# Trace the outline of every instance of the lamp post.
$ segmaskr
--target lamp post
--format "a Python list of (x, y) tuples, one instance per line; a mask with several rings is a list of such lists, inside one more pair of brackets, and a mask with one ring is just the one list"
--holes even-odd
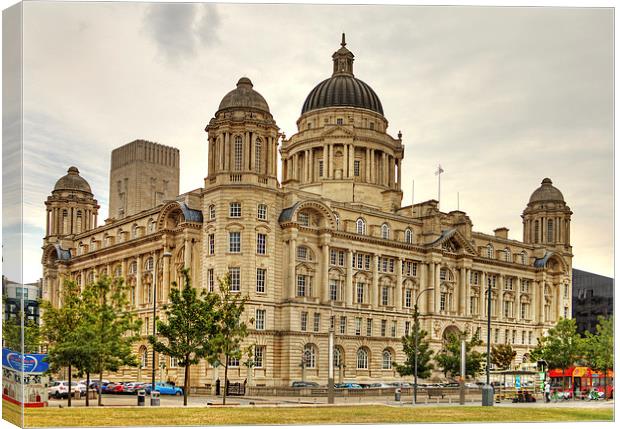
[[(163, 258), (171, 257), (173, 255), (168, 251), (164, 251), (162, 255), (155, 261), (153, 265), (153, 314), (152, 312), (153, 326), (152, 333), (154, 340), (156, 337), (156, 329), (157, 293), (157, 275), (158, 271), (159, 263)], [(156, 377), (155, 358), (155, 348), (153, 345), (152, 354), (152, 372), (151, 401), (151, 405), (153, 405), (153, 392), (155, 392)]]
[(482, 390), (482, 406), (493, 406), (493, 399), (494, 393), (493, 388), (490, 384), (490, 352), (491, 330), (491, 315), (492, 299), (491, 301), (492, 292), (490, 284), (487, 289), (487, 345), (486, 368), (486, 383)]
[(414, 333), (414, 393), (412, 403), (414, 406), (417, 402), (417, 394), (418, 378), (417, 374), (418, 364), (418, 342), (419, 324), (418, 299), (426, 292), (434, 290), (434, 288), (428, 288), (421, 291), (416, 298), (414, 309), (414, 327), (413, 325)]

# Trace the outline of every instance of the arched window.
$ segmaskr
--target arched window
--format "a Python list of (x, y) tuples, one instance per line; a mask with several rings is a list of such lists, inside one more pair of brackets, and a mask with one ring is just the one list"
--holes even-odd
[(69, 221), (68, 210), (64, 209), (62, 212), (63, 233), (64, 234), (69, 234), (70, 232)]
[(412, 242), (413, 235), (411, 230), (412, 229), (408, 228), (405, 231), (405, 241), (407, 244), (411, 244)]
[(366, 223), (364, 219), (362, 218), (358, 218), (356, 222), (356, 230), (357, 234), (365, 235), (366, 233)]
[(390, 234), (390, 230), (389, 226), (385, 223), (381, 225), (381, 238), (385, 239), (389, 239)]
[(505, 248), (504, 253), (506, 262), (512, 262), (512, 257), (511, 250), (509, 248)]
[(486, 250), (486, 254), (487, 258), (493, 258), (494, 256), (494, 249), (492, 245), (490, 244), (488, 244)]
[(134, 261), (130, 263), (129, 268), (129, 274), (131, 274), (135, 275), (137, 272), (137, 263), (138, 262)]
[(242, 168), (243, 154), (243, 143), (242, 138), (241, 136), (237, 136), (235, 137), (234, 148), (234, 162), (235, 170), (239, 172)]
[(309, 260), (307, 261), (313, 260), (313, 258), (312, 251), (305, 246), (298, 246), (297, 249), (297, 253), (296, 255), (298, 260)]
[(392, 369), (392, 362), (393, 358), (392, 357), (392, 353), (388, 350), (387, 349), (383, 351), (382, 358), (383, 356), (382, 363), (382, 369), (387, 370)]
[(255, 164), (256, 172), (258, 173), (262, 173), (262, 140), (259, 138), (257, 138), (255, 144)]
[(357, 369), (368, 369), (369, 365), (368, 352), (365, 348), (359, 348), (357, 352)]
[(553, 228), (554, 224), (552, 219), (548, 219), (547, 224), (547, 242), (552, 243), (554, 234), (553, 233)]
[(148, 364), (148, 351), (146, 347), (144, 346), (143, 345), (140, 349), (141, 367), (142, 368), (146, 368)]
[(120, 278), (122, 274), (122, 270), (121, 265), (117, 265), (114, 270), (114, 277), (119, 278)]
[(316, 366), (316, 347), (312, 344), (306, 344), (304, 347), (303, 357), (305, 366), (307, 368), (315, 368)]
[(211, 204), (209, 207), (208, 211), (209, 215), (209, 220), (215, 220), (216, 218), (216, 209), (214, 204)]
[(334, 347), (333, 352), (333, 366), (336, 368), (340, 368), (340, 366), (344, 364), (343, 359), (343, 354), (340, 348), (341, 347)]
[(151, 217), (148, 221), (148, 232), (151, 233), (155, 232), (155, 227), (156, 223)]

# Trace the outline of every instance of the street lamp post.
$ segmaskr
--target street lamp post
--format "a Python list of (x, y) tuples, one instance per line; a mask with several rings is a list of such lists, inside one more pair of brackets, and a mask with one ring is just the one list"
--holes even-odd
[(487, 345), (486, 368), (486, 383), (482, 390), (482, 406), (493, 406), (493, 397), (494, 395), (493, 388), (490, 384), (490, 352), (491, 330), (491, 312), (492, 302), (491, 298), (492, 292), (490, 284), (487, 289)]
[(418, 342), (419, 322), (418, 301), (422, 294), (428, 291), (434, 290), (434, 288), (428, 288), (421, 291), (416, 298), (414, 309), (414, 367), (414, 393), (412, 403), (414, 406), (417, 402), (417, 396), (418, 378), (417, 374), (418, 364)]
[[(162, 255), (154, 262), (153, 267), (153, 306), (152, 317), (153, 321), (152, 334), (154, 339), (156, 339), (156, 329), (157, 293), (157, 277), (158, 269), (160, 261), (164, 258), (171, 257), (172, 255), (169, 251), (164, 251)], [(153, 405), (153, 392), (155, 392), (156, 377), (155, 360), (155, 348), (153, 345), (152, 354), (152, 370), (151, 401), (151, 405)]]

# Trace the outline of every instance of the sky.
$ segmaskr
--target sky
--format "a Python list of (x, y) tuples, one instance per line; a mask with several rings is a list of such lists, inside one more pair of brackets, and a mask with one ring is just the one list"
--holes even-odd
[[(34, 281), (41, 276), (41, 245), (45, 230), (45, 200), (57, 180), (74, 164), (89, 182), (101, 206), (99, 222), (107, 218), (110, 150), (139, 138), (179, 148), (181, 153), (180, 192), (200, 188), (207, 173), (207, 135), (204, 129), (225, 94), (234, 88), (239, 77), (248, 76), (267, 101), (279, 128), (288, 136), (294, 135), (304, 99), (315, 85), (332, 74), (331, 54), (339, 48), (341, 33), (346, 32), (347, 46), (355, 55), (354, 74), (370, 85), (380, 97), (392, 137), (402, 130), (405, 155), (403, 166), (403, 205), (411, 204), (413, 183), (415, 203), (438, 197), (436, 167), (441, 163), (441, 211), (460, 209), (468, 213), (476, 231), (491, 233), (501, 225), (510, 229), (509, 238), (522, 240), (521, 214), (531, 194), (546, 176), (560, 189), (573, 212), (571, 236), (575, 268), (613, 276), (613, 11), (609, 8), (562, 8), (291, 5), (27, 2), (24, 7), (23, 73), (24, 163), (24, 282)], [(16, 225), (7, 219), (3, 220), (7, 231)]]

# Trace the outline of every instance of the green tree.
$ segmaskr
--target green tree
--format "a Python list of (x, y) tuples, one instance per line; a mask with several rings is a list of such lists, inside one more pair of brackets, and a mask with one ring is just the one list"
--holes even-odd
[[(182, 290), (178, 289), (175, 281), (170, 293), (170, 304), (164, 306), (166, 321), (158, 320), (157, 325), (158, 338), (149, 335), (149, 341), (157, 352), (176, 358), (179, 366), (184, 368), (184, 404), (186, 407), (190, 383), (190, 366), (198, 364), (201, 358), (208, 356), (211, 351), (211, 340), (216, 331), (218, 316), (217, 305), (219, 301), (219, 296), (212, 293), (207, 293), (203, 290), (199, 296), (196, 289), (192, 287), (189, 272), (185, 269), (183, 275), (185, 283)], [(161, 342), (159, 338), (165, 339)]]
[(449, 375), (453, 377), (460, 375), (461, 343), (462, 338), (466, 340), (465, 344), (466, 352), (466, 376), (474, 377), (482, 371), (483, 366), (483, 362), (486, 358), (486, 354), (476, 351), (475, 348), (483, 344), (476, 334), (467, 342), (465, 333), (449, 333), (444, 343), (442, 350), (436, 355), (435, 360), (445, 376)]
[(401, 340), (406, 359), (403, 364), (396, 364), (395, 367), (400, 376), (409, 376), (414, 375), (415, 361), (416, 354), (415, 351), (415, 335), (417, 331), (417, 375), (421, 378), (427, 378), (431, 375), (431, 371), (434, 369), (434, 365), (431, 361), (434, 352), (430, 348), (430, 343), (426, 338), (428, 333), (420, 327), (419, 323), (414, 323), (413, 329), (410, 334), (401, 338)]
[(606, 389), (607, 383), (607, 374), (608, 370), (613, 370), (614, 366), (614, 327), (613, 316), (607, 318), (599, 316), (595, 335), (586, 330), (583, 346), (583, 354), (588, 366), (595, 370), (603, 372), (603, 388), (606, 393)]
[[(567, 319), (561, 318), (554, 327), (550, 328), (546, 335), (538, 338), (538, 343), (530, 355), (531, 361), (535, 362), (539, 360), (545, 360), (549, 369), (560, 369), (563, 371), (576, 363), (580, 358), (583, 352), (583, 340), (577, 332), (577, 327), (574, 319)], [(564, 390), (565, 388), (565, 379), (563, 378)]]
[[(88, 352), (88, 357), (81, 360), (82, 368), (89, 378), (90, 373), (99, 373), (99, 386), (101, 387), (104, 371), (117, 371), (123, 366), (138, 366), (138, 360), (133, 351), (133, 345), (140, 337), (141, 320), (137, 319), (131, 311), (129, 305), (127, 289), (122, 278), (112, 279), (104, 275), (94, 283), (87, 285), (83, 293), (83, 298), (85, 311), (84, 324), (77, 329), (77, 334), (80, 339), (83, 349)], [(102, 393), (99, 387), (98, 405), (102, 405)]]
[(84, 322), (84, 308), (79, 286), (74, 281), (65, 280), (59, 294), (60, 306), (54, 307), (51, 302), (45, 300), (41, 302), (41, 308), (43, 312), (41, 333), (42, 339), (48, 344), (47, 357), (51, 372), (56, 372), (66, 367), (68, 371), (69, 390), (68, 401), (68, 406), (71, 407), (71, 395), (72, 367), (83, 361), (85, 352), (79, 337), (78, 329)]
[[(226, 404), (226, 399), (228, 380), (228, 369), (231, 358), (241, 360), (243, 355), (241, 347), (241, 343), (248, 334), (248, 328), (242, 317), (247, 299), (247, 296), (242, 297), (240, 293), (230, 291), (230, 275), (226, 274), (223, 278), (218, 279), (220, 294), (220, 299), (216, 310), (219, 314), (217, 326), (217, 333), (212, 339), (211, 363), (223, 361), (225, 370), (224, 379), (224, 385), (223, 404)], [(250, 319), (250, 323), (253, 323), (253, 319)]]
[(509, 344), (500, 344), (496, 346), (492, 346), (490, 360), (492, 364), (496, 367), (501, 370), (505, 370), (509, 369), (513, 361), (517, 354), (517, 352), (513, 350), (512, 346)]

